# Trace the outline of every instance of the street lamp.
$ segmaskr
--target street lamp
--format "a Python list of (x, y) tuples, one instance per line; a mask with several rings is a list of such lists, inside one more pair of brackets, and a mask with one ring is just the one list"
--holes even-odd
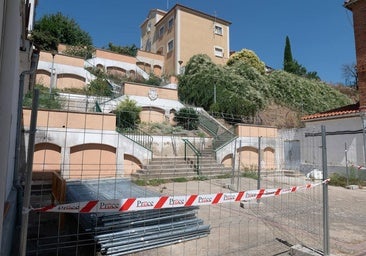
[(50, 95), (52, 92), (52, 90), (55, 86), (55, 75), (54, 60), (56, 53), (57, 52), (53, 50), (51, 53), (52, 55), (52, 61), (51, 70), (50, 85)]

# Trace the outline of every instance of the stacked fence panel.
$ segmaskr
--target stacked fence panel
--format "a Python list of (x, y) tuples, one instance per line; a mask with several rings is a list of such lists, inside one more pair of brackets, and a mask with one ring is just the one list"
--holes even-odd
[[(78, 215), (81, 224), (84, 229), (93, 236), (97, 246), (97, 250), (103, 255), (124, 255), (195, 239), (207, 236), (210, 232), (210, 226), (203, 223), (203, 220), (196, 218), (198, 207), (182, 207), (154, 210), (148, 210), (136, 212), (118, 213), (104, 213), (82, 214)], [(122, 198), (139, 197), (149, 197), (158, 196), (158, 194), (139, 187), (127, 180), (123, 179), (117, 180), (95, 180), (71, 182), (67, 183), (67, 193), (69, 202), (78, 202), (98, 199), (103, 200)]]

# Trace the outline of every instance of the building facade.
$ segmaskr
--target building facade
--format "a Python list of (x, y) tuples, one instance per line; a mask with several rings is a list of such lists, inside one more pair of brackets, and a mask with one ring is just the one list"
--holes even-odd
[(177, 3), (172, 9), (167, 12), (156, 9), (150, 11), (147, 18), (140, 27), (141, 31), (141, 49), (145, 51), (163, 55), (165, 58), (164, 74), (169, 75), (173, 75), (180, 74), (184, 66), (193, 55), (200, 54), (207, 54), (215, 64), (225, 64), (230, 54), (230, 22), (219, 18), (187, 7)]
[(18, 255), (16, 247), (19, 245), (19, 218), (22, 213), (22, 208), (19, 204), (17, 197), (21, 195), (19, 176), (20, 172), (24, 171), (25, 158), (20, 155), (22, 142), (21, 137), (21, 105), (20, 96), (32, 87), (33, 75), (36, 65), (38, 57), (37, 53), (33, 51), (32, 45), (28, 39), (28, 34), (32, 28), (34, 9), (37, 1), (27, 0), (18, 1), (10, 0), (0, 0), (0, 119), (2, 124), (0, 130), (1, 134), (0, 139), (0, 255)]
[(358, 85), (360, 97), (360, 109), (366, 112), (366, 44), (365, 46), (366, 38), (366, 0), (346, 0), (344, 6), (352, 12), (353, 16), (353, 21), (355, 42), (356, 56), (357, 65)]

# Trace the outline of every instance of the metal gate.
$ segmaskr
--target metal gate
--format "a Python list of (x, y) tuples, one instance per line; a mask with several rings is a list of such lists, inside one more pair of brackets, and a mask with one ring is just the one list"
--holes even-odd
[(294, 140), (292, 141), (285, 141), (284, 144), (285, 167), (285, 169), (290, 170), (299, 170), (301, 161), (300, 160), (300, 141), (298, 140)]

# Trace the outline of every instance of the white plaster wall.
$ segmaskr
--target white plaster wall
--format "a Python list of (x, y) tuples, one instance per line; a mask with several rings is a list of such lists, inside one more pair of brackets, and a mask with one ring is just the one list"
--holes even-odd
[[(20, 1), (8, 0), (0, 0), (0, 118), (1, 122), (0, 131), (0, 219), (0, 255), (9, 255), (12, 241), (12, 233), (14, 229), (14, 213), (17, 208), (15, 197), (10, 197), (13, 185), (15, 161), (15, 146), (16, 140), (17, 114), (18, 97), (20, 61), (19, 55), (21, 32), (21, 28)], [(4, 204), (7, 199), (10, 203), (10, 211), (4, 220)]]
[[(2, 22), (1, 47), (0, 52), (0, 117), (1, 123), (0, 134), (0, 177), (1, 183), (0, 194), (3, 199), (8, 197), (13, 183), (15, 148), (16, 135), (17, 113), (18, 99), (19, 77), (19, 58), (21, 18), (19, 14), (19, 1), (1, 1), (1, 14), (0, 18)], [(5, 188), (4, 195), (1, 192)]]
[[(152, 155), (151, 151), (132, 141), (126, 137), (114, 131), (96, 130), (68, 129), (48, 128), (49, 129), (37, 128), (36, 139), (35, 144), (45, 142), (57, 145), (61, 147), (61, 152), (70, 152), (71, 147), (84, 144), (93, 143), (108, 145), (116, 148), (116, 163), (118, 168), (117, 172), (123, 175), (123, 155), (126, 154), (132, 155), (141, 161), (142, 165), (146, 163), (151, 159)], [(61, 171), (67, 175), (68, 169), (64, 169)], [(26, 134), (26, 145), (28, 145), (28, 134)], [(68, 165), (65, 163), (62, 168), (68, 168)], [(65, 161), (70, 158), (66, 156)], [(27, 126), (25, 129), (29, 129)]]
[(85, 62), (85, 66), (88, 67), (95, 67), (99, 64), (103, 65), (105, 68), (110, 67), (118, 67), (123, 69), (127, 71), (133, 71), (140, 75), (145, 79), (147, 79), (149, 78), (149, 74), (148, 74), (143, 70), (135, 64), (128, 63), (119, 61), (112, 60), (96, 57), (93, 58), (86, 61)]
[[(327, 156), (328, 165), (335, 166), (345, 166), (345, 143), (348, 149), (347, 154), (348, 162), (357, 165), (364, 165), (364, 150), (363, 133), (358, 133), (356, 134), (326, 135)], [(326, 132), (339, 132), (343, 131), (348, 132), (362, 130), (362, 121), (360, 115), (346, 118), (325, 120), (316, 122), (310, 122), (306, 123), (305, 132), (321, 132), (321, 125), (324, 125)], [(314, 137), (308, 137), (302, 136), (302, 141), (301, 145), (304, 152), (302, 155), (304, 161), (311, 162), (313, 158), (316, 160), (321, 162), (321, 136)], [(307, 153), (309, 148), (313, 149), (311, 154)]]

